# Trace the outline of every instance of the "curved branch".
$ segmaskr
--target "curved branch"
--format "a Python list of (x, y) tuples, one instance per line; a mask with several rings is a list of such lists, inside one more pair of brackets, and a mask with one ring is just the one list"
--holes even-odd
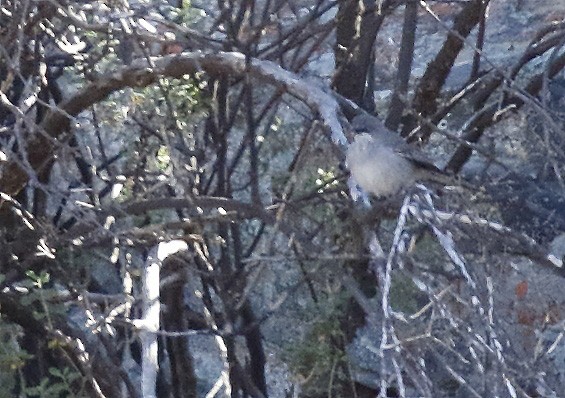
[(246, 74), (286, 91), (303, 102), (319, 115), (331, 132), (333, 142), (344, 146), (347, 142), (337, 115), (340, 114), (338, 102), (331, 95), (320, 88), (307, 83), (294, 74), (269, 61), (253, 59), (246, 62), (244, 54), (233, 52), (223, 52), (208, 54), (197, 52), (186, 52), (181, 54), (152, 58), (148, 61), (144, 59), (135, 60), (131, 66), (123, 68), (115, 73), (104, 76), (86, 86), (70, 98), (62, 103), (46, 117), (39, 131), (27, 144), (29, 163), (34, 170), (25, 170), (19, 162), (13, 159), (6, 164), (1, 171), (0, 186), (3, 192), (9, 195), (14, 195), (21, 191), (30, 179), (30, 174), (48, 170), (54, 161), (55, 140), (69, 129), (71, 118), (106, 98), (111, 94), (127, 87), (141, 88), (151, 85), (160, 77), (168, 77), (179, 78), (202, 71), (212, 75), (242, 76)]

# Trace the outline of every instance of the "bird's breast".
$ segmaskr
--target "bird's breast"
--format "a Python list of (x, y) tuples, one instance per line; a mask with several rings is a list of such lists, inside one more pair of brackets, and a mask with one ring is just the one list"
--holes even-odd
[(348, 149), (346, 160), (349, 168), (353, 177), (360, 187), (366, 191), (378, 196), (385, 196), (392, 195), (415, 182), (415, 173), (412, 163), (388, 148), (378, 146), (377, 144), (367, 145), (356, 140), (352, 143)]

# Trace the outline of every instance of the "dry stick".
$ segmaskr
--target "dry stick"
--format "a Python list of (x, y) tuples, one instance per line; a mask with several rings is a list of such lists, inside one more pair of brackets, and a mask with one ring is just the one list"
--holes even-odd
[(486, 21), (488, 13), (489, 4), (486, 2), (482, 4), (482, 7), (477, 36), (476, 47), (478, 51), (474, 51), (472, 69), (470, 74), (469, 81), (474, 81), (478, 76), (479, 71), (480, 67), (481, 57), (483, 50), (486, 27)]
[[(384, 0), (379, 3), (378, 8), (374, 5), (360, 10), (360, 15), (358, 9), (350, 9), (344, 7), (353, 7), (355, 1), (340, 2), (340, 8), (337, 15), (337, 27), (336, 31), (337, 41), (337, 47), (335, 52), (337, 67), (331, 84), (339, 94), (353, 101), (358, 104), (362, 103), (370, 63), (372, 62), (372, 51), (377, 34), (381, 27), (385, 18), (391, 11), (399, 5), (393, 0)], [(358, 26), (356, 21), (359, 17), (361, 22)]]
[(414, 52), (418, 5), (416, 1), (411, 1), (407, 3), (405, 10), (404, 21), (402, 36), (402, 41), (399, 56), (399, 61), (397, 75), (395, 81), (395, 87), (392, 96), (387, 117), (385, 123), (386, 126), (393, 131), (397, 130), (402, 118), (405, 106), (405, 102), (401, 99), (407, 95), (409, 81), (412, 68), (412, 63)]
[(167, 242), (162, 242), (150, 250), (147, 258), (143, 275), (143, 288), (142, 292), (143, 300), (143, 314), (141, 319), (134, 321), (134, 325), (140, 330), (140, 337), (142, 352), (142, 393), (144, 398), (156, 398), (156, 387), (158, 367), (158, 342), (156, 333), (160, 328), (160, 269), (166, 258), (180, 251), (184, 251), (188, 249), (187, 243), (181, 240), (175, 240)]

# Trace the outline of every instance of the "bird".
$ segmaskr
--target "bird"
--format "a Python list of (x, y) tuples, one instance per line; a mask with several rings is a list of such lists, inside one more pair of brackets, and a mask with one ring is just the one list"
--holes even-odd
[(405, 142), (401, 137), (388, 129), (379, 119), (368, 114), (361, 114), (354, 117), (351, 124), (357, 134), (352, 142), (348, 146), (346, 154), (346, 164), (349, 169), (354, 180), (363, 190), (378, 197), (385, 197), (394, 195), (418, 182), (431, 181), (446, 185), (453, 183), (453, 178), (442, 171), (418, 148)]

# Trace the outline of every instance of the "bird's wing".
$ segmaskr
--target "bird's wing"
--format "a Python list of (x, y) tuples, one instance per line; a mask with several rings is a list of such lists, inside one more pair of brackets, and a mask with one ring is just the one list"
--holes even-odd
[(429, 170), (441, 172), (430, 158), (425, 155), (419, 148), (409, 144), (399, 135), (389, 130), (379, 118), (366, 114), (361, 114), (354, 117), (351, 123), (354, 130), (359, 133), (369, 133), (377, 145), (383, 145), (392, 149), (401, 156), (411, 161), (420, 167)]
[(418, 166), (425, 169), (434, 171), (438, 172), (442, 172), (434, 163), (432, 159), (430, 158), (418, 148), (412, 146), (404, 142), (404, 145), (400, 148), (395, 148), (396, 153), (416, 164)]

